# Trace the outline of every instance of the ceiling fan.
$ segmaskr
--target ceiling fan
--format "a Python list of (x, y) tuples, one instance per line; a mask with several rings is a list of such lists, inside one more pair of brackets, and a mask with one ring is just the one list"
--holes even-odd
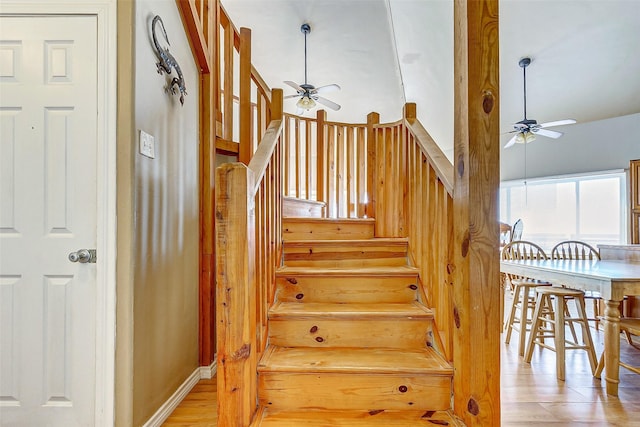
[(305, 39), (305, 46), (304, 50), (305, 58), (305, 77), (304, 84), (299, 85), (292, 81), (285, 81), (283, 82), (296, 90), (297, 94), (285, 96), (285, 99), (298, 97), (300, 98), (296, 104), (297, 108), (296, 114), (303, 114), (306, 109), (307, 111), (316, 106), (316, 101), (321, 104), (336, 111), (342, 107), (334, 102), (320, 96), (317, 94), (328, 92), (335, 90), (340, 90), (340, 86), (336, 84), (332, 84), (316, 88), (315, 86), (307, 83), (307, 35), (311, 30), (309, 23), (304, 23), (301, 27), (301, 31), (304, 35)]
[(575, 119), (567, 119), (554, 121), (538, 124), (535, 119), (527, 119), (526, 100), (526, 67), (530, 65), (531, 61), (530, 57), (525, 57), (519, 60), (519, 65), (523, 70), (524, 106), (524, 119), (514, 124), (514, 130), (510, 132), (515, 134), (507, 143), (503, 148), (508, 148), (512, 146), (516, 143), (529, 143), (536, 139), (536, 135), (540, 135), (551, 138), (556, 139), (563, 135), (563, 132), (545, 129), (551, 127), (577, 123)]

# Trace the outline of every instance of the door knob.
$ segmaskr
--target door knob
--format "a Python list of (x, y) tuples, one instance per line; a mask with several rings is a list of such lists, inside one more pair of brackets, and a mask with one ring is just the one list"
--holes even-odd
[(90, 263), (96, 263), (96, 250), (81, 249), (75, 252), (71, 252), (68, 257), (71, 262)]

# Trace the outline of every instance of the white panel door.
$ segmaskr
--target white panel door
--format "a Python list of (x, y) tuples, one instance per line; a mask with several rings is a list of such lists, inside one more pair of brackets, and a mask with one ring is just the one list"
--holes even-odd
[(94, 424), (95, 388), (96, 263), (70, 263), (68, 254), (82, 248), (96, 248), (96, 233), (97, 21), (95, 16), (46, 16), (36, 17), (2, 16), (0, 20), (0, 424), (14, 426), (89, 426)]

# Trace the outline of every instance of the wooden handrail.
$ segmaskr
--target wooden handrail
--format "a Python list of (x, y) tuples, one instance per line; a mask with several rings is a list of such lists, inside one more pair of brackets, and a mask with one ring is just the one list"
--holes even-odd
[(251, 77), (261, 94), (270, 102), (271, 100), (271, 90), (266, 83), (262, 77), (252, 64), (251, 67)]
[(254, 196), (257, 191), (268, 165), (272, 155), (278, 143), (282, 133), (283, 125), (282, 120), (273, 120), (268, 127), (262, 140), (248, 166), (249, 169), (253, 172), (255, 184), (253, 192), (250, 196)]
[(406, 126), (415, 137), (422, 150), (427, 157), (430, 163), (436, 172), (450, 196), (453, 196), (454, 178), (453, 164), (447, 158), (439, 147), (417, 119), (413, 118), (408, 118), (404, 120)]

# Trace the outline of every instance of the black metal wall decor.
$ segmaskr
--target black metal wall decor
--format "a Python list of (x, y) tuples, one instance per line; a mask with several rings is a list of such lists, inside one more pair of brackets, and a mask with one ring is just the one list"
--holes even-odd
[(165, 89), (173, 94), (177, 94), (179, 90), (181, 106), (184, 104), (184, 96), (187, 95), (184, 78), (179, 65), (174, 57), (169, 51), (168, 47), (164, 48), (158, 42), (156, 34), (156, 24), (159, 23), (165, 40), (168, 46), (170, 45), (166, 31), (162, 20), (158, 14), (153, 18), (152, 25), (152, 33), (153, 41), (159, 60), (156, 64), (158, 73), (161, 74), (166, 73), (167, 75), (172, 73), (172, 68), (175, 69), (177, 76), (172, 79)]

